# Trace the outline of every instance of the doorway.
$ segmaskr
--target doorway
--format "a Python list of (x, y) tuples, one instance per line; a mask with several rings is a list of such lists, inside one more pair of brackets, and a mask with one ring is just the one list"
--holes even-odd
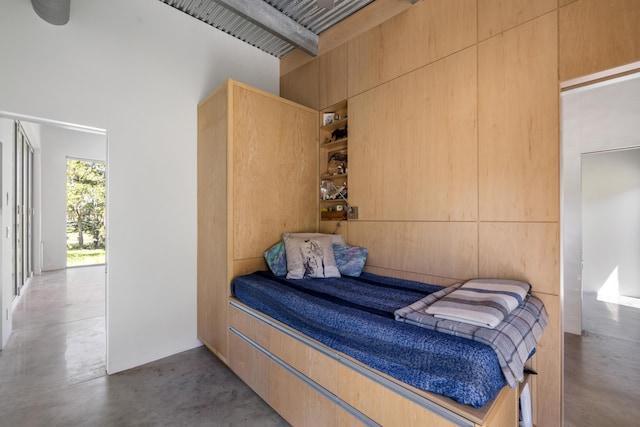
[(67, 158), (66, 181), (67, 219), (66, 224), (67, 240), (67, 268), (74, 267), (105, 264), (106, 246), (105, 212), (106, 204), (106, 163), (101, 161)]
[[(107, 132), (105, 130), (79, 125), (5, 112), (0, 112), (0, 135), (2, 151), (2, 204), (5, 208), (2, 216), (3, 234), (8, 233), (0, 270), (2, 274), (2, 289), (0, 327), (1, 332), (0, 349), (7, 345), (13, 329), (14, 311), (21, 301), (21, 294), (28, 290), (23, 286), (29, 276), (38, 277), (45, 271), (66, 270), (66, 171), (67, 157), (101, 160), (105, 165), (105, 209), (108, 213)], [(109, 286), (107, 270), (103, 266), (102, 287), (103, 313), (107, 304), (104, 297)], [(104, 215), (105, 233), (104, 240), (108, 242), (108, 214)], [(25, 255), (19, 259), (14, 253), (17, 246)], [(16, 175), (22, 177), (22, 186), (15, 180)], [(30, 147), (24, 148), (24, 144), (15, 144), (27, 140)], [(14, 208), (19, 201), (24, 207)], [(108, 259), (108, 252), (105, 256), (105, 264)], [(105, 333), (104, 339), (108, 342), (108, 337)]]
[[(632, 425), (640, 415), (640, 409), (635, 404), (640, 398), (636, 385), (640, 379), (636, 359), (640, 344), (634, 337), (634, 332), (640, 324), (640, 316), (632, 314), (640, 311), (618, 304), (624, 297), (621, 285), (637, 267), (637, 257), (631, 268), (621, 247), (630, 248), (626, 238), (635, 239), (635, 247), (640, 244), (638, 213), (633, 224), (627, 222), (627, 214), (636, 209), (628, 199), (631, 179), (636, 173), (640, 179), (640, 166), (637, 162), (640, 144), (640, 73), (624, 75), (562, 92), (562, 162), (561, 171), (562, 223), (561, 227), (564, 351), (564, 424), (568, 426), (611, 425)], [(602, 300), (615, 299), (616, 303)]]

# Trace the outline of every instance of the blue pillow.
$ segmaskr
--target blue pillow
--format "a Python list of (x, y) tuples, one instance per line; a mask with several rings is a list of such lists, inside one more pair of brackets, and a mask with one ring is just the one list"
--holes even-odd
[(341, 274), (341, 275), (359, 277), (364, 267), (368, 253), (368, 249), (360, 247), (334, 243), (333, 248), (336, 263)]
[(287, 273), (287, 264), (285, 246), (284, 241), (280, 241), (280, 242), (266, 250), (263, 254), (267, 264), (272, 273), (277, 276), (285, 276)]

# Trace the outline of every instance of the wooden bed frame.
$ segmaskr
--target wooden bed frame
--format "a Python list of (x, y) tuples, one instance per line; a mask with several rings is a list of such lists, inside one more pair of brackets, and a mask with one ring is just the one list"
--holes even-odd
[(229, 298), (229, 367), (262, 398), (294, 426), (313, 425), (329, 426), (378, 425), (388, 426), (425, 425), (436, 427), (447, 426), (518, 426), (518, 390), (504, 387), (495, 399), (479, 409), (457, 403), (450, 399), (414, 388), (372, 369), (348, 356), (334, 350), (247, 306), (234, 298)]

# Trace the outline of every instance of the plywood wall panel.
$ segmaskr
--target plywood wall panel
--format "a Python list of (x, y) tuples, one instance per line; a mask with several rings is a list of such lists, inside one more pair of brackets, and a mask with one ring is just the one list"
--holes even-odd
[(319, 65), (319, 109), (323, 109), (330, 106), (347, 99), (348, 85), (347, 87), (348, 46), (346, 43), (318, 57)]
[(348, 221), (340, 221), (342, 222), (334, 221), (320, 221), (318, 232), (322, 233), (333, 234), (339, 234), (343, 235), (345, 242), (349, 243), (348, 234)]
[(556, 295), (559, 295), (560, 287), (559, 281), (560, 273), (559, 227), (558, 223), (480, 223), (479, 240), (479, 277), (503, 278), (521, 280), (531, 283), (534, 291)]
[(314, 109), (319, 109), (319, 62), (317, 58), (314, 59), (290, 72), (280, 77), (280, 96), (282, 97)]
[(562, 362), (563, 358), (562, 345), (563, 336), (561, 321), (562, 317), (560, 296), (534, 292), (535, 296), (541, 299), (549, 316), (548, 325), (536, 348), (536, 354), (534, 358), (533, 369), (539, 374), (533, 378), (537, 411), (535, 424), (539, 426), (562, 426), (561, 404), (562, 400)]
[(478, 36), (479, 40), (483, 40), (506, 30), (514, 27), (556, 9), (558, 0), (478, 0)]
[(559, 23), (560, 43), (560, 62), (559, 66), (560, 82), (591, 74), (634, 62), (640, 61), (640, 0), (580, 0), (563, 7), (560, 11)]
[(197, 333), (199, 338), (222, 358), (226, 359), (228, 350), (227, 333), (227, 264), (229, 257), (227, 253), (227, 154), (228, 114), (227, 107), (228, 85), (223, 85), (200, 104), (198, 110), (197, 202), (198, 206), (197, 221), (198, 225), (197, 278)]
[(261, 257), (264, 250), (280, 240), (283, 231), (315, 231), (317, 226), (318, 186), (317, 112), (241, 86), (236, 86), (234, 98), (234, 120), (239, 120), (239, 124), (235, 126), (233, 159), (234, 167), (233, 195), (234, 199), (234, 260)]
[(456, 220), (467, 221), (477, 219), (477, 166), (476, 71), (477, 55), (474, 47), (452, 55), (350, 99), (349, 104), (349, 191), (350, 203), (359, 208), (359, 218), (365, 220)]
[(471, 45), (476, 42), (476, 0), (424, 0), (404, 12), (357, 37), (349, 41), (349, 96), (352, 96)]
[(480, 185), (479, 203), (481, 220), (492, 221), (557, 221), (559, 217), (559, 100), (557, 73), (557, 12), (553, 12), (481, 43), (478, 52), (479, 173)]
[(365, 265), (364, 271), (374, 274), (384, 276), (416, 281), (443, 286), (449, 286), (460, 282), (460, 279), (446, 278), (419, 273), (415, 273), (373, 266)]
[(444, 278), (463, 279), (477, 277), (477, 223), (467, 222), (379, 222), (351, 221), (349, 227), (349, 237), (352, 244), (369, 248), (368, 266), (439, 276)]

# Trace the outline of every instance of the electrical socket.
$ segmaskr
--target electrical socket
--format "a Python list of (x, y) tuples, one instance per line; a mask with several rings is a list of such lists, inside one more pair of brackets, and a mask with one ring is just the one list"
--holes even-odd
[(358, 207), (351, 206), (349, 210), (347, 210), (347, 219), (350, 220), (357, 220), (358, 218)]

